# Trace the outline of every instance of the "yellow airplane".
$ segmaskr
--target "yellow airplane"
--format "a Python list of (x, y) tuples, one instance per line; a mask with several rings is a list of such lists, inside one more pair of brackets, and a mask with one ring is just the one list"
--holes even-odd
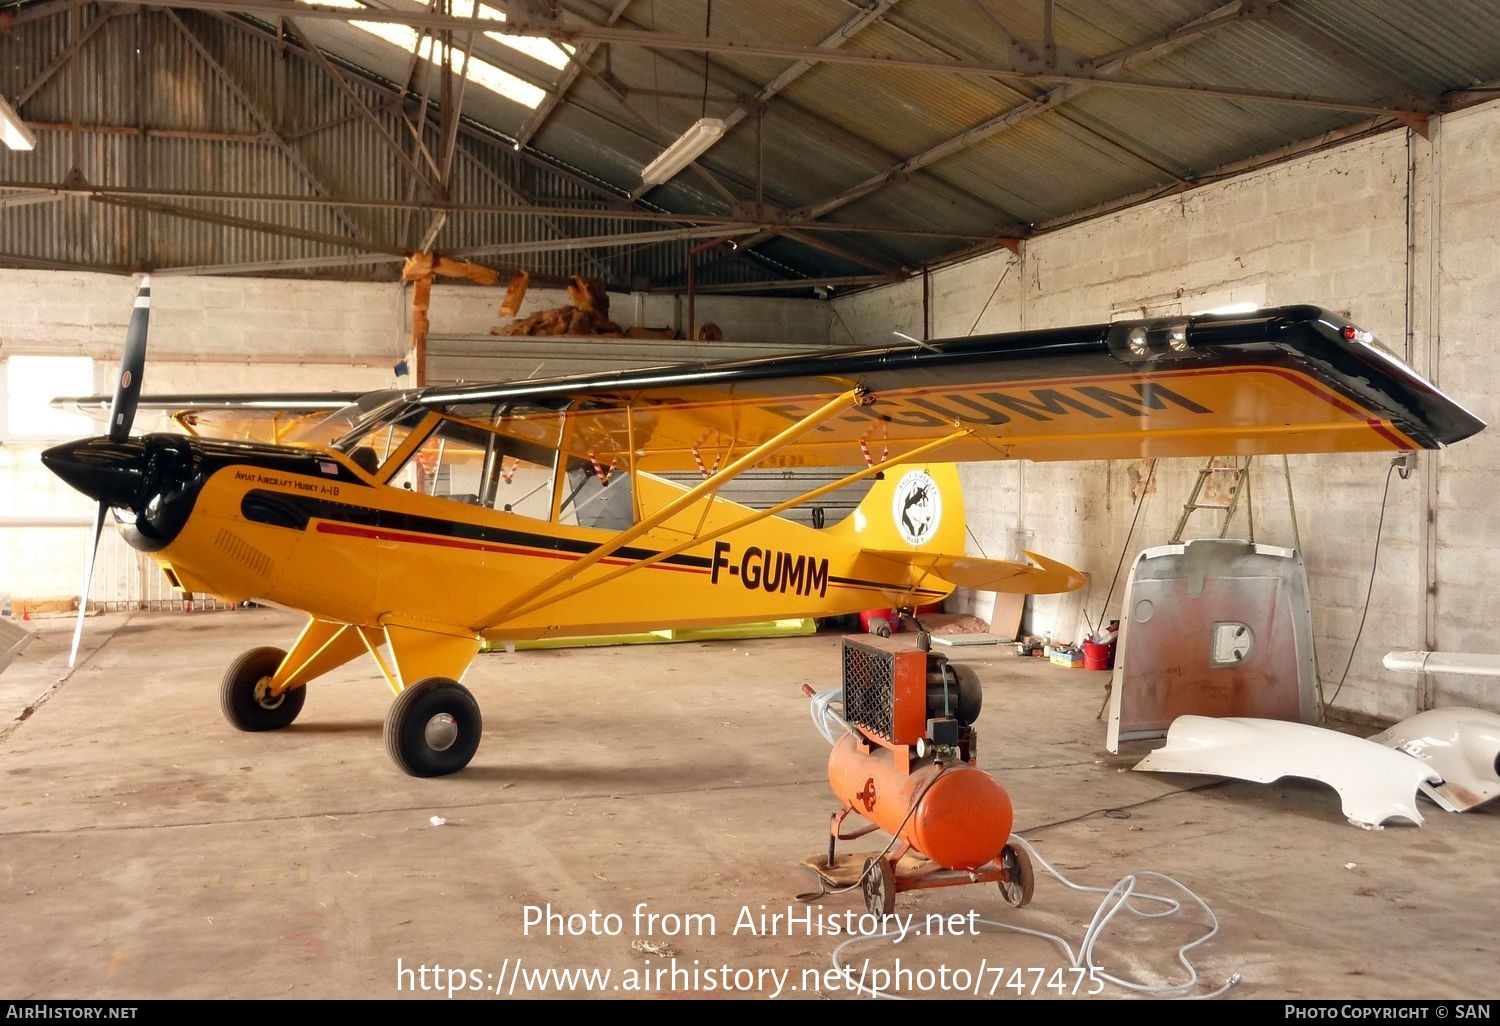
[[(53, 472), (99, 503), (94, 545), (110, 508), (129, 544), (152, 555), (175, 586), (232, 601), (253, 600), (304, 612), (309, 622), (289, 650), (253, 648), (230, 665), (220, 688), (225, 717), (243, 731), (284, 728), (298, 717), (309, 682), (360, 656), (371, 656), (396, 695), (383, 730), (388, 753), (405, 772), (428, 777), (460, 771), (475, 754), (483, 726), (476, 699), (459, 681), (484, 642), (818, 617), (937, 602), (957, 587), (1031, 594), (1068, 591), (1084, 580), (1076, 570), (1030, 552), (1022, 563), (968, 557), (956, 462), (1431, 449), (1466, 438), (1485, 426), (1341, 318), (1314, 306), (1060, 329), (544, 380), (374, 393), (307, 430), (328, 396), (149, 399), (197, 434), (129, 435), (140, 399), (151, 291), (141, 284), (106, 435), (56, 446), (41, 457)], [(752, 510), (718, 496), (723, 485), (751, 467), (858, 467), (854, 472), (765, 511)], [(866, 477), (877, 481), (846, 521), (818, 531), (777, 514)], [(209, 433), (267, 433), (279, 439), (296, 423), (311, 440), (286, 445), (205, 436)], [(657, 475), (697, 469), (704, 479), (688, 488)]]

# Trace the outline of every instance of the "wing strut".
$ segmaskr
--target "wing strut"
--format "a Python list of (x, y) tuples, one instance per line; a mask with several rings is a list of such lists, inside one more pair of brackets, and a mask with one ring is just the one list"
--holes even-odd
[(656, 512), (524, 592), (480, 619), (480, 624), (491, 625), (498, 624), (518, 610), (672, 518), (744, 471), (750, 469), (838, 415), (857, 405), (869, 405), (874, 399), (863, 386), (858, 386), (839, 395), (778, 434), (735, 460)]
[(564, 601), (580, 593), (610, 582), (625, 574), (647, 567), (698, 546), (704, 545), (770, 517), (774, 516), (853, 483), (901, 464), (911, 463), (920, 457), (969, 435), (972, 431), (964, 429), (925, 443), (895, 457), (885, 459), (766, 509), (757, 511), (734, 522), (623, 566), (600, 578), (582, 583), (558, 595), (542, 597), (509, 614), (515, 617), (523, 616), (546, 604)]

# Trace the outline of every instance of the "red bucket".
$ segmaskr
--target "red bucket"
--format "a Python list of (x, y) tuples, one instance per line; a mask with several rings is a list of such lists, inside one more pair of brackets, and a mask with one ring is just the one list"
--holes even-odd
[(1114, 643), (1101, 643), (1090, 641), (1084, 641), (1082, 646), (1084, 658), (1084, 668), (1088, 670), (1110, 670), (1113, 666), (1115, 647)]

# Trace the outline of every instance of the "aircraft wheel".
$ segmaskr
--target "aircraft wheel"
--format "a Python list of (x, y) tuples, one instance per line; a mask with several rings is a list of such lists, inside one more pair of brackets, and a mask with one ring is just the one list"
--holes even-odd
[(894, 871), (888, 860), (882, 856), (866, 859), (861, 886), (867, 910), (873, 915), (882, 916), (894, 912), (896, 888)]
[(395, 699), (385, 720), (384, 739), (387, 752), (396, 765), (410, 775), (421, 777), (441, 776), (462, 770), (470, 761), (478, 748), (482, 732), (482, 720), (478, 704), (466, 688), (450, 678), (430, 677), (419, 681), (403, 690)]
[(883, 618), (879, 618), (872, 620), (869, 633), (882, 638), (887, 638), (891, 637), (892, 631), (890, 624)]
[(306, 698), (306, 687), (296, 687), (274, 697), (269, 692), (271, 678), (285, 657), (285, 651), (272, 647), (259, 647), (244, 652), (227, 669), (221, 683), (220, 697), (222, 710), (227, 720), (239, 730), (251, 732), (279, 729), (290, 725), (300, 713)]
[(1017, 908), (1026, 906), (1031, 900), (1034, 892), (1035, 876), (1032, 861), (1025, 850), (1008, 843), (1002, 850), (999, 860), (1000, 866), (1007, 874), (1007, 878), (999, 881), (998, 886), (1004, 900), (1010, 905)]

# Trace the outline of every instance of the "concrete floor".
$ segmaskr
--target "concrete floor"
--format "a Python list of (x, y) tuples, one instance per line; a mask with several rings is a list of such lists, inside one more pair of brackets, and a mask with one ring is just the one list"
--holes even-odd
[[(513, 967), (611, 969), (613, 982), (664, 965), (792, 970), (783, 996), (848, 997), (827, 981), (810, 994), (801, 972), (827, 970), (836, 937), (733, 934), (741, 909), (784, 911), (812, 881), (797, 861), (820, 847), (832, 803), (824, 774), (827, 747), (811, 728), (799, 685), (837, 683), (837, 637), (483, 655), (467, 677), (486, 713), (486, 736), (472, 767), (456, 777), (420, 781), (400, 774), (383, 755), (379, 730), (389, 694), (371, 666), (356, 664), (314, 684), (299, 723), (279, 734), (238, 734), (221, 719), (215, 689), (224, 666), (244, 647), (289, 643), (299, 623), (278, 611), (116, 615), (92, 619), (81, 668), (64, 678), (69, 622), (37, 621), (38, 640), (0, 679), (0, 883), (5, 923), (0, 993), (10, 998), (433, 998), (405, 968), (476, 970), (472, 980), (515, 979)], [(1208, 991), (1238, 972), (1230, 998), (1477, 998), (1495, 994), (1497, 814), (1450, 815), (1424, 803), (1427, 826), (1367, 832), (1346, 824), (1333, 791), (1307, 782), (1178, 790), (1201, 780), (1125, 772), (1135, 759), (1105, 756), (1099, 710), (1105, 675), (969, 648), (987, 687), (980, 762), (1010, 789), (1019, 831), (1076, 880), (1105, 886), (1131, 870), (1166, 872), (1195, 889), (1216, 912), (1223, 930), (1192, 954)], [(1039, 939), (989, 931), (976, 937), (919, 938), (851, 950), (853, 964), (980, 970), (984, 995), (996, 982), (995, 969), (1060, 967), (1060, 953)], [(1007, 908), (991, 886), (902, 895), (898, 912), (970, 913), (1079, 937), (1098, 902), (1042, 878), (1026, 911)], [(1201, 931), (1201, 913), (1165, 924), (1119, 919), (1098, 950), (1106, 969), (1159, 980), (1183, 978), (1173, 951)], [(621, 914), (621, 936), (526, 935), (523, 907), (548, 905), (563, 913)], [(713, 936), (636, 935), (630, 914), (642, 902), (655, 914), (714, 914)], [(679, 976), (645, 992), (677, 995), (715, 988)], [(863, 908), (855, 893), (822, 898), (825, 914)], [(1088, 814), (1130, 804), (1129, 813)]]

